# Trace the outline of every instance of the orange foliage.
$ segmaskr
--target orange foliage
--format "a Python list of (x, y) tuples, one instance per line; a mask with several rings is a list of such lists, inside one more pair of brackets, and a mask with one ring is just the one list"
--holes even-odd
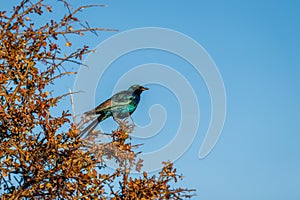
[[(64, 44), (70, 48), (74, 48), (67, 38), (69, 34), (83, 36), (83, 32), (110, 31), (110, 29), (83, 27), (76, 15), (79, 11), (92, 6), (82, 6), (73, 10), (66, 1), (61, 1), (66, 7), (66, 14), (58, 21), (51, 20), (43, 25), (36, 25), (33, 20), (38, 16), (43, 16), (45, 12), (53, 12), (51, 6), (44, 4), (43, 0), (35, 1), (23, 0), (19, 5), (14, 7), (12, 14), (8, 15), (6, 11), (0, 11), (0, 123), (0, 188), (1, 199), (139, 199), (179, 199), (190, 196), (191, 190), (179, 188), (175, 189), (170, 187), (171, 181), (177, 181), (179, 176), (171, 163), (166, 163), (158, 176), (149, 177), (145, 171), (140, 178), (135, 179), (131, 178), (129, 172), (134, 167), (139, 171), (142, 167), (142, 160), (136, 160), (136, 154), (133, 149), (139, 147), (128, 142), (131, 129), (129, 125), (125, 124), (109, 135), (110, 142), (95, 143), (95, 138), (99, 136), (100, 132), (93, 132), (86, 140), (78, 137), (81, 127), (74, 123), (68, 111), (62, 111), (60, 116), (53, 116), (50, 109), (56, 106), (64, 95), (55, 97), (47, 90), (47, 86), (55, 84), (55, 80), (69, 74), (74, 74), (74, 71), (65, 71), (64, 65), (72, 63), (80, 64), (83, 55), (92, 51), (86, 46), (74, 50), (66, 55), (59, 46), (58, 41), (65, 40)], [(112, 159), (116, 161), (119, 167), (112, 173), (107, 173), (105, 159)]]

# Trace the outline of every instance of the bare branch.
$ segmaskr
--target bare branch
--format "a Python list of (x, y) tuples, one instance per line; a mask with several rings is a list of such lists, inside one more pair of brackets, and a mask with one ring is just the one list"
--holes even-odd
[(77, 122), (76, 117), (75, 107), (73, 98), (73, 94), (71, 88), (69, 88), (70, 99), (72, 107), (72, 111), (73, 115), (72, 113), (73, 118), (73, 122), (76, 123)]

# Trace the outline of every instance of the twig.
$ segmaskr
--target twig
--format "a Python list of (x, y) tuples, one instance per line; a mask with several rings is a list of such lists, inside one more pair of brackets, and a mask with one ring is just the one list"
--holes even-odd
[(14, 90), (12, 94), (6, 101), (3, 107), (5, 108), (8, 104), (14, 97), (16, 95), (20, 88), (23, 84), (24, 78), (25, 80), (27, 76), (30, 68), (33, 66), (33, 63), (29, 62), (26, 69), (24, 76), (21, 77), (20, 79), (21, 79), (17, 86)]
[(58, 34), (70, 34), (77, 33), (79, 34), (83, 32), (88, 32), (88, 31), (92, 32), (97, 31), (107, 31), (116, 32), (120, 31), (118, 29), (102, 28), (83, 28), (85, 29), (71, 30), (73, 31), (67, 30), (69, 31), (60, 31), (55, 33)]
[(66, 93), (55, 98), (60, 99), (61, 99), (66, 96), (73, 94), (81, 93), (79, 92), (81, 91), (78, 92)]
[(73, 123), (74, 121), (75, 125), (77, 121), (76, 118), (75, 106), (74, 105), (73, 94), (71, 88), (69, 88), (70, 100), (71, 101), (73, 116), (72, 114), (73, 119)]
[(76, 72), (63, 72), (59, 74), (60, 75), (54, 76), (54, 77), (50, 79), (50, 82), (56, 79), (66, 75), (71, 75), (72, 74), (73, 75), (78, 73)]

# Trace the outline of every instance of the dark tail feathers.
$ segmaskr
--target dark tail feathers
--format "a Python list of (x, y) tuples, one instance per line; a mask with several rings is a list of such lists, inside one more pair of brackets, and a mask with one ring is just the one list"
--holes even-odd
[[(88, 136), (91, 132), (92, 131), (93, 131), (100, 122), (104, 120), (108, 117), (109, 117), (109, 116), (102, 114), (99, 116), (93, 121), (85, 128), (79, 133), (78, 137), (82, 137), (86, 134), (84, 133), (88, 133), (85, 135)], [(95, 111), (88, 111), (90, 112), (86, 112), (85, 114), (87, 113), (93, 112)], [(90, 114), (86, 114), (88, 115)]]

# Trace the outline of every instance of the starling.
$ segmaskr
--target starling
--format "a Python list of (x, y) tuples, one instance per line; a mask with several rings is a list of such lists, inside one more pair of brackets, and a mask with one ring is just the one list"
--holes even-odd
[(90, 111), (83, 113), (87, 116), (94, 115), (98, 115), (97, 119), (96, 119), (90, 124), (80, 133), (80, 137), (84, 134), (89, 131), (89, 132), (93, 130), (97, 125), (97, 124), (106, 119), (112, 116), (116, 122), (118, 119), (122, 119), (131, 116), (131, 115), (136, 109), (140, 100), (140, 96), (143, 91), (148, 90), (148, 88), (136, 84), (134, 85), (133, 85), (127, 90), (122, 91), (117, 93), (102, 103), (94, 109)]

